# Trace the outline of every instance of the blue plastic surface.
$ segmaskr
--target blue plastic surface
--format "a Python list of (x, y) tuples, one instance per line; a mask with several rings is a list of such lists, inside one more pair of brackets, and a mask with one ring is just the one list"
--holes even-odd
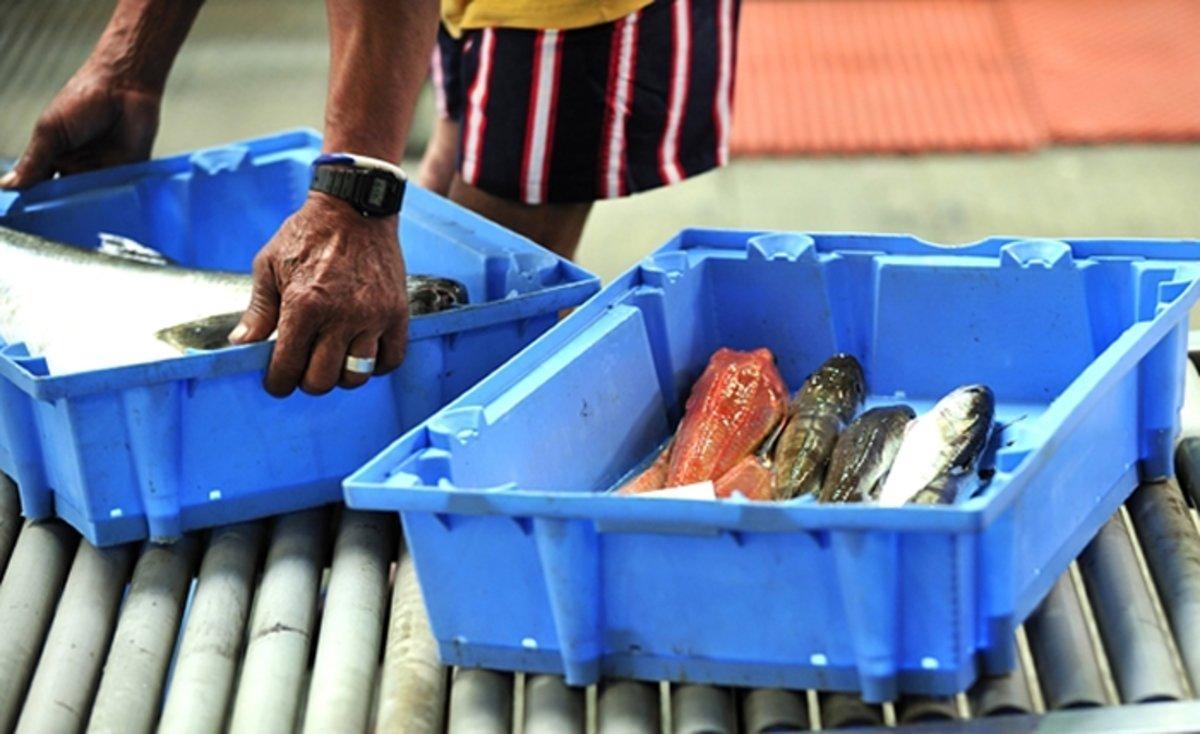
[[(1013, 667), (1011, 636), (1065, 568), (1144, 476), (1168, 476), (1182, 395), (1187, 309), (1199, 296), (1200, 245), (1182, 241), (1066, 241), (995, 239), (948, 250), (905, 236), (764, 233), (689, 230), (625, 274), (516, 358), (407, 435), (345, 482), (352, 507), (400, 510), (443, 659), (450, 664), (564, 673), (571, 684), (589, 684), (602, 675), (749, 686), (859, 690), (870, 701), (890, 700), (901, 693), (948, 694), (965, 690), (980, 671), (997, 673)], [(712, 353), (719, 347), (772, 349), (792, 390), (828, 355), (848, 350), (864, 364), (870, 404), (908, 402), (920, 411), (963, 382), (986, 382), (996, 393), (1000, 426), (986, 462), (997, 471), (982, 493), (957, 506), (821, 505), (806, 497), (783, 503), (629, 498), (607, 493), (630, 468), (648, 459), (679, 419), (688, 392)]]
[[(123, 368), (54, 376), (20, 344), (0, 345), (0, 469), (17, 480), (26, 517), (62, 516), (98, 546), (148, 537), (165, 541), (186, 531), (340, 500), (340, 480), (402, 433), (467, 388), (556, 323), (560, 309), (579, 304), (600, 288), (595, 276), (431, 193), (410, 185), (399, 225), (409, 272), (448, 276), (466, 284), (472, 306), (412, 319), (407, 357), (402, 368), (355, 391), (337, 390), (321, 398), (297, 394), (281, 401), (268, 396), (260, 385), (272, 345), (258, 344)], [(320, 139), (311, 131), (296, 131), (155, 161), (54, 180), (19, 194), (0, 191), (0, 224), (86, 247), (96, 247), (99, 230), (128, 236), (192, 267), (248, 271), (255, 253), (306, 197), (310, 161), (319, 153)]]

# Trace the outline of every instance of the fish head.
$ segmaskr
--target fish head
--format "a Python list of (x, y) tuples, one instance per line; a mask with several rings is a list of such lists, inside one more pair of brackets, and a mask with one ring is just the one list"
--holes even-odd
[(193, 350), (208, 351), (230, 347), (229, 334), (239, 323), (243, 312), (234, 312), (207, 317), (165, 328), (156, 333), (156, 337), (160, 340), (184, 353)]
[(958, 388), (942, 399), (934, 409), (938, 417), (938, 423), (948, 446), (957, 449), (950, 465), (960, 470), (968, 468), (976, 459), (986, 443), (994, 419), (995, 403), (994, 395), (988, 386), (973, 384)]
[(825, 404), (833, 407), (843, 425), (848, 424), (865, 398), (866, 389), (862, 367), (854, 356), (844, 353), (838, 353), (824, 362), (806, 380), (796, 398), (796, 403)]

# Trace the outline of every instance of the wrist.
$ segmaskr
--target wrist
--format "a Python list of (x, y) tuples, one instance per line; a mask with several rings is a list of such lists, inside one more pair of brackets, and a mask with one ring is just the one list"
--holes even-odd
[(326, 221), (333, 223), (340, 227), (375, 231), (388, 230), (395, 233), (398, 225), (398, 214), (380, 217), (368, 217), (355, 210), (351, 203), (323, 192), (310, 190), (302, 208), (308, 214), (322, 217)]

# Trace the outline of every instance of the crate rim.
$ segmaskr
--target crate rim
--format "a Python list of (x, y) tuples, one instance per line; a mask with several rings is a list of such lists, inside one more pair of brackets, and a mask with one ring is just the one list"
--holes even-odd
[[(993, 524), (1022, 492), (1033, 469), (1047, 461), (1061, 438), (1086, 416), (1085, 403), (1123, 378), (1200, 298), (1200, 281), (1197, 277), (1148, 320), (1135, 320), (1076, 376), (1039, 417), (1040, 446), (1026, 451), (1016, 464), (996, 473), (991, 490), (958, 506), (886, 508), (820, 504), (804, 499), (780, 503), (759, 503), (738, 499), (717, 502), (667, 499), (639, 500), (606, 493), (563, 493), (515, 488), (512, 483), (491, 487), (458, 487), (442, 479), (442, 486), (389, 486), (388, 479), (397, 465), (417, 453), (436, 449), (424, 442), (428, 423), (440, 414), (470, 405), (488, 381), (476, 385), (387, 447), (343, 481), (345, 501), (351, 508), (431, 513), (438, 516), (469, 515), (509, 516), (519, 523), (524, 517), (594, 521), (598, 530), (706, 534), (717, 532), (809, 532), (836, 531), (976, 533)], [(1031, 240), (1067, 243), (1074, 259), (1076, 247), (1100, 251), (1087, 257), (1200, 262), (1200, 240), (1149, 238), (1045, 238), (994, 236), (961, 246), (938, 245), (914, 236), (852, 232), (798, 232), (720, 228), (686, 228), (616, 278), (605, 289), (514, 357), (554, 353), (561, 345), (577, 337), (629, 290), (640, 286), (642, 268), (657, 269), (659, 257), (703, 247), (715, 250), (754, 249), (759, 238), (780, 235), (805, 237), (817, 248), (819, 237), (864, 238), (860, 247), (825, 250), (823, 256), (847, 252), (892, 255), (939, 255), (957, 257), (1001, 256), (1004, 245)], [(1108, 252), (1116, 245), (1190, 250), (1187, 258), (1164, 253), (1162, 257)], [(763, 257), (773, 256), (759, 245)]]

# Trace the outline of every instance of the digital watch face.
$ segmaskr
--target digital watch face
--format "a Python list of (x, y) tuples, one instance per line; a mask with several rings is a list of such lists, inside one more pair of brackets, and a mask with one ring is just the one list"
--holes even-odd
[(372, 183), (367, 200), (369, 205), (376, 207), (381, 207), (384, 203), (387, 192), (387, 182), (382, 179), (376, 178)]

